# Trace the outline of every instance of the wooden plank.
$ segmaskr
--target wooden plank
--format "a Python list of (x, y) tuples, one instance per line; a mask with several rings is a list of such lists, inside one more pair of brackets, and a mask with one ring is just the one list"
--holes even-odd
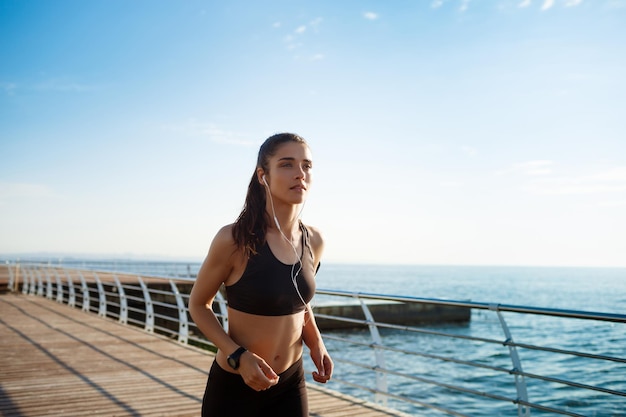
[[(214, 356), (205, 351), (178, 343), (163, 336), (151, 334), (133, 326), (128, 326), (41, 297), (18, 294), (2, 294), (0, 299), (0, 408), (3, 416), (82, 416), (86, 415), (121, 416), (198, 416), (208, 371)], [(310, 416), (323, 417), (357, 416), (362, 417), (392, 416), (401, 414), (310, 384), (309, 388), (310, 404)]]

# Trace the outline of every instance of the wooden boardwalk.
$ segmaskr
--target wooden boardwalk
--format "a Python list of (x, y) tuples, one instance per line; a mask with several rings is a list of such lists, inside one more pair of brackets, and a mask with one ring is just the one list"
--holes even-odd
[[(163, 336), (150, 334), (136, 327), (125, 325), (37, 296), (5, 293), (0, 296), (0, 411), (2, 416), (84, 416), (89, 415), (112, 416), (198, 416), (208, 371), (214, 356), (199, 349), (182, 345)], [(330, 391), (317, 384), (309, 384), (310, 416), (330, 417), (349, 416), (368, 417), (401, 415), (366, 402)], [(0, 281), (4, 271), (0, 265)]]

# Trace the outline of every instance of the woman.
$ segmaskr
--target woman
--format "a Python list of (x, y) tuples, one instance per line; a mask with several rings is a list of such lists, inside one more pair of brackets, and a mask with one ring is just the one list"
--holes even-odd
[[(303, 225), (298, 218), (311, 184), (312, 159), (310, 150), (304, 139), (290, 132), (269, 137), (260, 148), (256, 167), (249, 185), (244, 208), (235, 223), (224, 227), (215, 236), (190, 295), (189, 312), (200, 331), (219, 348), (210, 371), (202, 407), (202, 415), (219, 417), (280, 416), (291, 417), (308, 416), (308, 406), (302, 361), (303, 343), (307, 345), (317, 370), (313, 375), (315, 382), (326, 383), (332, 375), (333, 363), (324, 345), (309, 304), (315, 292), (314, 276), (320, 264), (324, 241), (317, 228)], [(228, 302), (228, 334), (224, 331), (211, 308), (215, 295), (224, 283)]]

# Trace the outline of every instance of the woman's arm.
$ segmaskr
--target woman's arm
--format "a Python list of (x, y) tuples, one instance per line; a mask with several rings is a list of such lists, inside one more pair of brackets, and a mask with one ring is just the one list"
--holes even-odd
[(231, 227), (226, 226), (218, 232), (200, 269), (190, 294), (189, 303), (189, 312), (196, 325), (206, 338), (213, 343), (223, 352), (228, 354), (234, 351), (239, 347), (224, 330), (212, 309), (212, 305), (219, 288), (229, 277), (233, 269), (233, 258), (235, 251), (234, 242), (231, 233)]
[[(240, 253), (237, 249), (232, 234), (232, 226), (226, 226), (218, 232), (201, 267), (191, 292), (189, 300), (189, 312), (196, 325), (208, 340), (215, 344), (223, 354), (228, 355), (240, 347), (224, 330), (212, 309), (212, 305), (220, 286), (228, 280), (236, 269), (236, 265), (243, 262)], [(240, 358), (240, 365), (238, 372), (249, 386), (258, 391), (268, 388), (278, 382), (278, 376), (265, 361), (253, 352), (245, 352)]]
[[(315, 319), (311, 306), (307, 305), (305, 312), (305, 323), (302, 334), (303, 341), (309, 349), (311, 357), (318, 371), (312, 373), (314, 380), (321, 383), (325, 383), (331, 378), (334, 366), (331, 358), (327, 351)], [(315, 271), (320, 263), (324, 247), (324, 242), (323, 237), (319, 230), (313, 227), (307, 226), (311, 233), (311, 243), (314, 260)]]
[(315, 381), (321, 383), (325, 383), (331, 378), (334, 366), (331, 358), (327, 351), (318, 328), (310, 305), (308, 305), (305, 311), (306, 319), (305, 317), (306, 323), (303, 329), (303, 340), (309, 349), (311, 358), (317, 368), (317, 372), (313, 372), (312, 375)]

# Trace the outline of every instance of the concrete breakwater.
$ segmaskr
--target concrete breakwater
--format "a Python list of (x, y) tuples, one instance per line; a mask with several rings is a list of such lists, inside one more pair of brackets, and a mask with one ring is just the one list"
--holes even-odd
[[(447, 306), (428, 303), (403, 303), (390, 302), (366, 304), (376, 322), (400, 325), (435, 324), (448, 323), (458, 323), (469, 322), (471, 318), (471, 309), (466, 307)], [(323, 317), (328, 316), (359, 320), (366, 320), (365, 315), (361, 306), (357, 304), (345, 305), (336, 305), (314, 306), (317, 324), (321, 330), (335, 330), (362, 327), (366, 325), (350, 321), (344, 321)]]

